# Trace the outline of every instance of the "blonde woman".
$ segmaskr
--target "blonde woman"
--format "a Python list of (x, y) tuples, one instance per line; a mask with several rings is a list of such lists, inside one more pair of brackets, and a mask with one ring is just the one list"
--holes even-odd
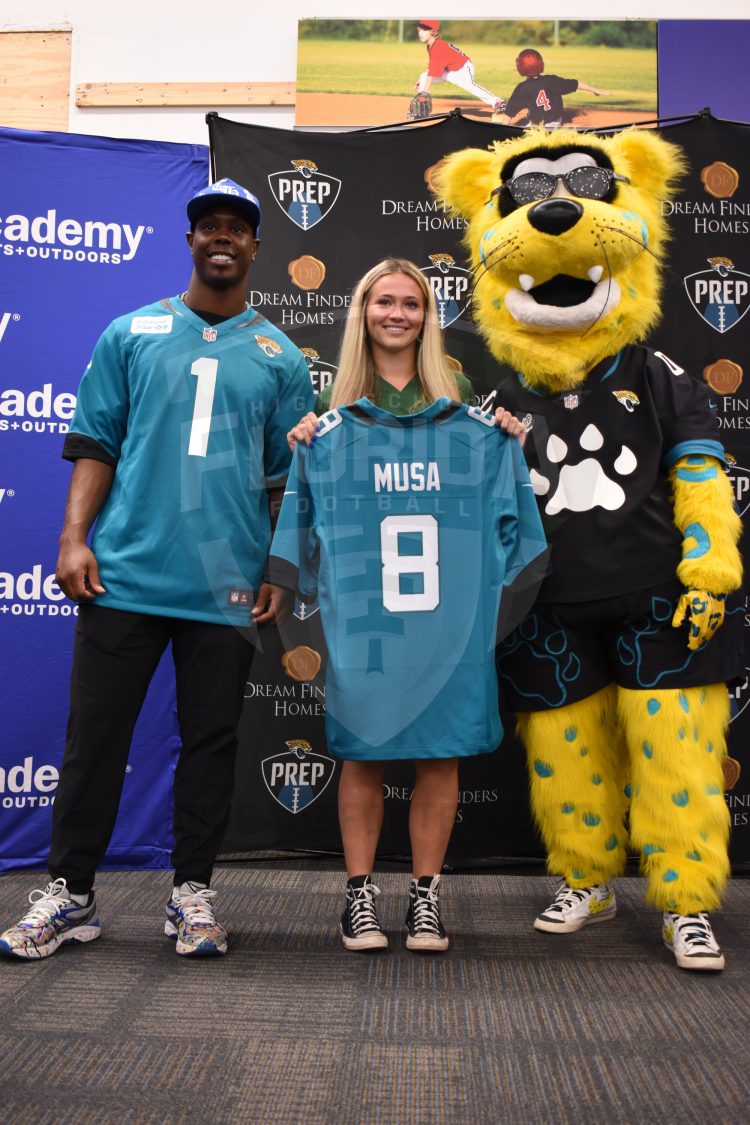
[[(417, 266), (405, 259), (387, 258), (368, 271), (355, 288), (344, 331), (336, 379), (316, 400), (318, 414), (366, 397), (382, 409), (401, 415), (418, 413), (443, 396), (472, 406), (477, 401), (467, 377), (453, 369), (446, 355), (432, 289)], [(456, 815), (458, 796), (458, 758), (435, 757), (415, 760), (416, 777), (409, 811), (409, 829), (413, 861), (407, 920), (407, 947), (415, 951), (441, 952), (450, 944), (440, 917), (438, 897), (441, 871)], [(347, 949), (361, 951), (386, 948), (389, 940), (378, 922), (374, 899), (379, 892), (371, 880), (384, 813), (383, 760), (344, 760), (340, 778), (338, 808), (347, 873), (346, 906), (341, 921), (342, 940)], [(289, 444), (314, 442), (319, 418), (311, 412), (288, 434)], [(496, 411), (495, 422), (512, 435), (518, 435), (523, 427), (505, 410)]]

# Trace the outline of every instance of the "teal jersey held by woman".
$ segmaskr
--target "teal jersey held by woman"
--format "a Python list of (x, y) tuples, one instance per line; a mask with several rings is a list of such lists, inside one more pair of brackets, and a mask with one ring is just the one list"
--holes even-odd
[(297, 446), (269, 559), (270, 581), (295, 589), (305, 601), (318, 597), (328, 656), (326, 676), (326, 731), (329, 751), (345, 759), (379, 760), (469, 756), (494, 750), (502, 738), (494, 655), (502, 591), (539, 582), (545, 567), (531, 565), (544, 554), (546, 546), (537, 507), (519, 443), (496, 427), (490, 415), (443, 398), (415, 415), (392, 415), (364, 398), (323, 415), (316, 441), (309, 447)]
[(96, 604), (123, 610), (237, 625), (249, 625), (254, 597), (261, 582), (271, 537), (267, 488), (284, 483), (290, 458), (285, 434), (312, 405), (314, 396), (306, 362), (295, 344), (251, 308), (212, 327), (177, 298), (169, 298), (117, 319), (102, 334), (83, 378), (64, 453), (69, 458), (93, 456), (116, 466), (113, 485), (96, 523), (92, 542), (106, 594), (97, 595)]

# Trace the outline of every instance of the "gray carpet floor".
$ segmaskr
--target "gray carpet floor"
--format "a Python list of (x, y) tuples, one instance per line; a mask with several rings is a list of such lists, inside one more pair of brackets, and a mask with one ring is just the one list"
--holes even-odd
[[(734, 881), (715, 927), (728, 959), (724, 974), (679, 971), (660, 939), (659, 917), (643, 904), (640, 878), (619, 881), (617, 918), (570, 936), (537, 934), (530, 924), (556, 887), (547, 876), (488, 873), (452, 875), (444, 880), (444, 916), (453, 944), (445, 956), (409, 954), (402, 943), (407, 875), (392, 868), (379, 876), (381, 920), (393, 937), (389, 952), (371, 955), (346, 953), (337, 934), (344, 878), (333, 861), (288, 861), (222, 865), (215, 876), (218, 914), (231, 931), (228, 957), (194, 962), (179, 957), (161, 931), (170, 878), (165, 872), (102, 873), (96, 883), (104, 936), (88, 946), (65, 947), (45, 962), (0, 962), (0, 1121), (14, 1125), (188, 1122), (333, 1125), (438, 1125), (442, 1123), (747, 1122), (750, 1118), (750, 880)], [(25, 873), (0, 877), (0, 914), (3, 926), (18, 917), (39, 877)]]

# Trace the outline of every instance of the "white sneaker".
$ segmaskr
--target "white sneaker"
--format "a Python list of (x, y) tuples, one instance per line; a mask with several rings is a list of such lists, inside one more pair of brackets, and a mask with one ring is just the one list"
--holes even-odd
[(664, 912), (662, 934), (665, 945), (674, 953), (677, 965), (682, 968), (693, 970), (723, 970), (726, 961), (714, 936), (706, 913), (682, 915), (674, 913)]
[(42, 959), (52, 955), (61, 945), (85, 943), (96, 939), (102, 934), (93, 891), (89, 895), (89, 900), (86, 906), (72, 900), (64, 878), (59, 878), (49, 882), (44, 890), (39, 889), (32, 891), (28, 898), (32, 908), (20, 919), (17, 925), (0, 934), (0, 953), (12, 957), (28, 960)]
[(187, 882), (180, 887), (175, 887), (166, 907), (165, 935), (176, 941), (176, 951), (179, 955), (200, 957), (224, 955), (228, 947), (227, 930), (216, 920), (211, 900), (217, 894), (203, 883)]
[(552, 933), (569, 933), (574, 932), (589, 924), (606, 920), (616, 915), (616, 902), (614, 890), (605, 884), (599, 884), (584, 888), (572, 888), (563, 882), (550, 906), (539, 915), (534, 922), (534, 929)]

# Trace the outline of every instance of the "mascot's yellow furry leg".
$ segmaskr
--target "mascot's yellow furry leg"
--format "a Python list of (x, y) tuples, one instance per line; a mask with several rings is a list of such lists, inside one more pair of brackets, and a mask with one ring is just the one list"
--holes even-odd
[(617, 724), (615, 685), (611, 685), (586, 699), (564, 708), (518, 715), (518, 731), (527, 749), (532, 809), (547, 848), (549, 872), (562, 876), (570, 887), (584, 887), (607, 882), (622, 871), (625, 863), (627, 834), (625, 829), (627, 752)]
[(725, 733), (729, 718), (729, 700), (723, 683), (703, 687), (658, 691), (618, 690), (618, 713), (630, 753), (632, 798), (630, 818), (631, 841), (642, 857), (647, 882), (647, 900), (662, 910), (685, 915), (718, 908), (729, 869), (727, 850), (729, 815), (723, 795), (722, 762), (726, 752)]

